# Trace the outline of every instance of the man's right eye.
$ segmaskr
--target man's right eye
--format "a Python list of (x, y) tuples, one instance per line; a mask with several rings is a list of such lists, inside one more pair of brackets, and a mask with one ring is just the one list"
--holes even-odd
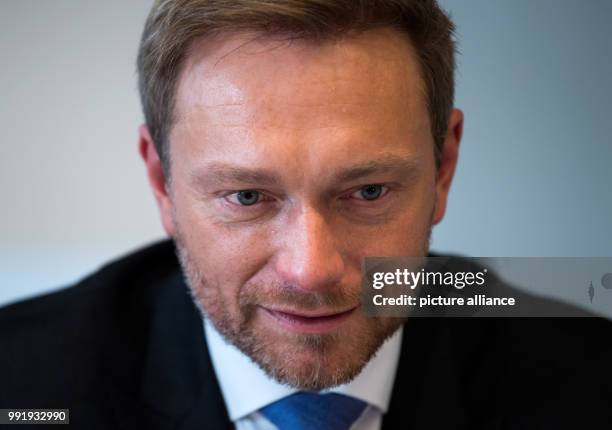
[(237, 192), (236, 192), (227, 196), (229, 200), (233, 203), (238, 204), (244, 206), (250, 206), (255, 204), (259, 202), (260, 198), (260, 193), (255, 190), (242, 190)]

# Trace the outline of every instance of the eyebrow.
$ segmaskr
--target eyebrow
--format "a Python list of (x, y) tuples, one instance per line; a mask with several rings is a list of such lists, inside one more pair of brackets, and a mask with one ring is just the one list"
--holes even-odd
[[(281, 177), (269, 170), (239, 167), (229, 164), (216, 162), (209, 164), (204, 168), (193, 171), (190, 176), (196, 184), (231, 182), (249, 184), (256, 184), (264, 186), (276, 186), (282, 183)], [(337, 172), (334, 176), (335, 182), (351, 182), (375, 174), (402, 171), (412, 178), (420, 169), (421, 164), (418, 158), (404, 157), (389, 155), (345, 168)]]
[(282, 182), (277, 175), (265, 169), (255, 169), (238, 167), (224, 163), (211, 163), (203, 169), (191, 173), (192, 179), (197, 183), (211, 182), (215, 183), (232, 182), (267, 185), (277, 185)]
[(420, 169), (421, 163), (418, 158), (401, 157), (395, 155), (391, 155), (373, 160), (344, 169), (335, 175), (336, 182), (351, 182), (374, 174), (383, 173), (391, 171), (405, 171), (407, 175), (414, 176)]

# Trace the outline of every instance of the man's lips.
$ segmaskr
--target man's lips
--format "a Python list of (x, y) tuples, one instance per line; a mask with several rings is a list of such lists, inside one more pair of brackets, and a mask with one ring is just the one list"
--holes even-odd
[(356, 306), (347, 310), (339, 311), (310, 311), (284, 310), (262, 307), (266, 314), (272, 317), (278, 323), (292, 331), (304, 333), (323, 333), (332, 330), (342, 324), (360, 306)]

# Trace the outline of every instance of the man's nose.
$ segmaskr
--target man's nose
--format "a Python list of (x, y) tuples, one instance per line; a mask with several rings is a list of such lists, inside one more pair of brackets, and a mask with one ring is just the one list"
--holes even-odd
[(302, 210), (293, 216), (279, 233), (284, 237), (280, 238), (282, 245), (277, 255), (276, 266), (277, 273), (286, 284), (302, 289), (315, 291), (337, 286), (341, 281), (345, 271), (345, 265), (338, 241), (339, 232), (335, 231), (320, 213), (314, 209), (309, 208)]

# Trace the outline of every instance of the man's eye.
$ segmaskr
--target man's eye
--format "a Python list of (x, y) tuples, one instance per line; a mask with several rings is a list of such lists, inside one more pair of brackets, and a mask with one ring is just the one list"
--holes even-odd
[(253, 190), (243, 190), (232, 194), (228, 197), (234, 202), (244, 206), (250, 206), (256, 204), (260, 199), (260, 192)]
[(355, 198), (365, 200), (375, 200), (381, 197), (386, 191), (386, 187), (382, 185), (378, 184), (370, 184), (362, 187), (352, 195)]

